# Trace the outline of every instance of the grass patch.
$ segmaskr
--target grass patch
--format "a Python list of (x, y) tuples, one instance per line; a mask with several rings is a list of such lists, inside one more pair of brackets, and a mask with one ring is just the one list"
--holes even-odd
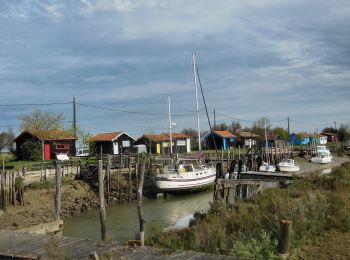
[(228, 206), (217, 203), (213, 203), (210, 210), (205, 214), (197, 213), (189, 228), (164, 232), (159, 228), (153, 228), (145, 241), (149, 245), (174, 249), (191, 250), (212, 253), (260, 259), (268, 259), (279, 258), (276, 251), (279, 229), (279, 220), (284, 219), (293, 220), (290, 252), (297, 257), (302, 246), (319, 236), (331, 232), (350, 232), (350, 164), (347, 163), (333, 170), (331, 174), (322, 176), (311, 174), (307, 178), (295, 180), (292, 185), (284, 189), (268, 189), (246, 201), (238, 201), (234, 206)]

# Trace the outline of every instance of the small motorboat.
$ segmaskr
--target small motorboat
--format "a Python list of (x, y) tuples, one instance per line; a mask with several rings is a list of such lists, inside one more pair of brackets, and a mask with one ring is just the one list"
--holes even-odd
[(263, 164), (259, 167), (259, 171), (262, 172), (274, 172), (276, 171), (276, 167), (275, 166), (265, 162), (263, 162)]
[(316, 153), (311, 159), (311, 162), (314, 163), (323, 164), (330, 163), (332, 161), (332, 157), (330, 151), (325, 147), (327, 146), (317, 146)]
[(56, 154), (56, 156), (57, 160), (61, 161), (65, 161), (69, 160), (69, 156), (67, 154), (61, 153), (60, 153)]
[(293, 159), (283, 159), (278, 165), (278, 167), (279, 171), (284, 172), (297, 172), (301, 169), (300, 168), (297, 164), (296, 166), (295, 163)]

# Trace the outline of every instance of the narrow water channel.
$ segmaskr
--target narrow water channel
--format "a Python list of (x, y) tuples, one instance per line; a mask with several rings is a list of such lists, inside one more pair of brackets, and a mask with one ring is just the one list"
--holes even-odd
[[(213, 191), (209, 190), (203, 192), (184, 195), (174, 195), (168, 198), (152, 199), (148, 199), (143, 202), (143, 206), (146, 223), (146, 230), (152, 223), (157, 222), (161, 224), (165, 227), (175, 226), (180, 227), (187, 226), (192, 214), (198, 211), (205, 211), (210, 208), (208, 203), (212, 201)], [(138, 228), (138, 219), (136, 203), (124, 204), (111, 207), (106, 209), (107, 217), (107, 237), (115, 241), (122, 242), (130, 239), (134, 239), (135, 232)], [(65, 219), (63, 235), (65, 236), (94, 239), (100, 239), (99, 209), (94, 209), (82, 214)]]

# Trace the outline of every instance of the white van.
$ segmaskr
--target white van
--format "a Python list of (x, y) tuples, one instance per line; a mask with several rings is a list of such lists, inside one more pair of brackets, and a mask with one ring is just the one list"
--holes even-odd
[(87, 148), (79, 148), (81, 149), (77, 149), (76, 154), (77, 157), (88, 157), (89, 155), (89, 149)]

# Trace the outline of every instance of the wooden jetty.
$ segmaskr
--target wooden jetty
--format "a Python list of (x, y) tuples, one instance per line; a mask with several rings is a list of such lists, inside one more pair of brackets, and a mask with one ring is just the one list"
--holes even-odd
[(286, 184), (297, 176), (292, 174), (286, 173), (280, 173), (256, 172), (251, 171), (239, 174), (239, 179), (228, 179), (218, 178), (215, 183), (214, 196), (213, 195), (214, 200), (219, 201), (226, 204), (234, 204), (237, 199), (245, 199), (250, 197), (254, 194), (263, 190), (267, 188), (278, 187), (282, 183)]
[(104, 243), (92, 240), (57, 236), (42, 235), (38, 234), (23, 233), (15, 231), (0, 230), (0, 259), (67, 259), (98, 259), (93, 255), (98, 255), (100, 259), (104, 257), (110, 259), (187, 259), (191, 260), (198, 259), (210, 259), (214, 260), (235, 259), (239, 259), (234, 257), (201, 253), (197, 252), (182, 251), (178, 251), (168, 254), (165, 250), (146, 246), (144, 247), (132, 247), (111, 242)]

